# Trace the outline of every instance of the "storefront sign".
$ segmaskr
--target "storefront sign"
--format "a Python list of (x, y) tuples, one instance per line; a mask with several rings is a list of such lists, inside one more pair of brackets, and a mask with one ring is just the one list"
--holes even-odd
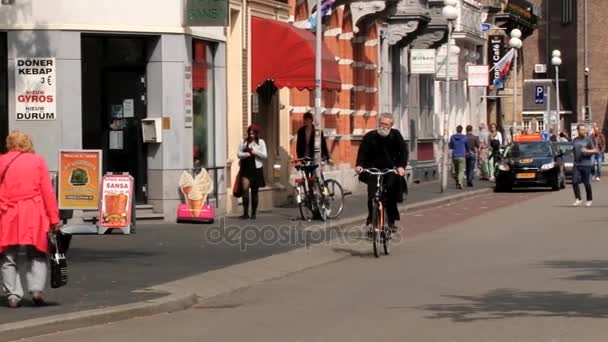
[[(445, 49), (439, 51), (436, 58), (436, 79), (445, 79), (446, 75), (446, 56)], [(459, 55), (452, 53), (451, 52), (449, 60), (449, 74), (451, 79), (455, 80), (459, 79), (459, 71), (460, 67), (459, 60)]]
[(193, 127), (193, 89), (192, 70), (192, 66), (188, 65), (184, 65), (184, 91), (185, 95), (184, 102), (185, 113), (184, 120), (186, 129)]
[(470, 65), (467, 70), (468, 78), (468, 85), (472, 87), (486, 87), (490, 84), (488, 83), (489, 79), (489, 67), (486, 65)]
[(412, 49), (410, 55), (410, 62), (411, 74), (435, 74), (436, 62), (436, 49)]
[(101, 150), (61, 150), (59, 153), (59, 184), (58, 188), (59, 208), (64, 210), (87, 209), (98, 209), (99, 200), (102, 158), (102, 154)]
[[(504, 37), (497, 35), (495, 36), (489, 36), (489, 45), (488, 57), (490, 66), (495, 68), (492, 71), (489, 76), (489, 84), (493, 85), (495, 80), (500, 78), (500, 70), (494, 66), (503, 58), (505, 54), (504, 41)], [(496, 88), (501, 89), (505, 86), (504, 85)]]
[(32, 121), (35, 120), (56, 120), (56, 75), (55, 58), (15, 58), (15, 96), (16, 104), (15, 108), (16, 120)]
[(228, 0), (187, 0), (187, 3), (185, 16), (186, 26), (227, 26), (228, 12)]
[(133, 185), (133, 178), (129, 175), (105, 175), (102, 180), (101, 193), (101, 200), (99, 216), (100, 217), (99, 228), (118, 228), (123, 229), (129, 227), (131, 224)]

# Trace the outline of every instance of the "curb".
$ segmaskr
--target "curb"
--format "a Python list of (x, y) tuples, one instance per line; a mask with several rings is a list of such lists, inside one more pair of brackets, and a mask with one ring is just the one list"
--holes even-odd
[(84, 311), (69, 313), (5, 324), (0, 325), (0, 341), (14, 341), (20, 339), (33, 337), (96, 325), (109, 323), (132, 318), (146, 316), (183, 310), (195, 305), (198, 301), (198, 297), (194, 294), (190, 294), (185, 296), (170, 296), (142, 302)]
[[(0, 324), (0, 342), (16, 340), (82, 328), (90, 326), (110, 323), (140, 317), (185, 310), (197, 304), (201, 299), (200, 294), (190, 292), (188, 295), (179, 296), (174, 294), (160, 298), (137, 303), (114, 306), (106, 308), (61, 314), (47, 317), (27, 320), (19, 322)], [(469, 191), (436, 199), (424, 201), (403, 206), (399, 208), (401, 213), (418, 211), (446, 204), (491, 192), (491, 188)], [(334, 229), (354, 224), (359, 224), (367, 218), (366, 214), (355, 217), (329, 222), (325, 229)], [(331, 260), (326, 260), (318, 265), (305, 268), (315, 267), (324, 264), (341, 260), (349, 256), (341, 255)], [(282, 269), (280, 277), (294, 272), (286, 272)], [(288, 254), (288, 252), (268, 257), (271, 258)], [(219, 294), (209, 296), (202, 296), (210, 298)], [(226, 293), (233, 291), (229, 289)]]

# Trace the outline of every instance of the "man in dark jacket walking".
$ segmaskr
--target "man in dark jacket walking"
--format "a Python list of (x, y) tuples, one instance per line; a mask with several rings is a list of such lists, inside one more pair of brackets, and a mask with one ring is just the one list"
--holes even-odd
[(468, 149), (468, 145), (466, 136), (462, 134), (463, 128), (460, 124), (456, 129), (457, 133), (451, 136), (449, 144), (449, 147), (452, 151), (452, 157), (454, 172), (456, 183), (458, 188), (463, 189), (463, 182), (465, 166), (465, 161), (466, 153)]
[[(394, 123), (393, 116), (389, 114), (382, 114), (379, 119), (380, 123), (380, 128), (370, 132), (364, 136), (357, 155), (356, 170), (359, 174), (365, 168), (373, 168), (384, 169), (397, 168), (399, 175), (393, 174), (389, 174), (384, 177), (385, 190), (387, 189), (385, 200), (385, 205), (388, 218), (388, 224), (392, 231), (398, 230), (394, 223), (400, 219), (397, 203), (402, 202), (405, 183), (405, 169), (407, 165), (409, 156), (409, 152), (404, 139), (399, 131), (392, 128)], [(375, 194), (377, 186), (377, 179), (369, 174), (361, 173), (359, 179), (368, 184), (368, 209), (367, 226), (371, 223), (373, 207), (372, 199)]]
[(479, 156), (480, 142), (479, 138), (472, 133), (473, 128), (470, 124), (466, 128), (467, 147), (466, 158), (466, 171), (467, 187), (473, 187), (473, 183), (477, 161), (477, 157)]

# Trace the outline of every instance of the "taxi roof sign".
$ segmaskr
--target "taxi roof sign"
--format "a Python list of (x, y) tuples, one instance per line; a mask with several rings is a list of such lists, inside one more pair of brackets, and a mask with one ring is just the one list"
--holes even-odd
[(514, 141), (517, 142), (531, 142), (542, 141), (544, 140), (541, 133), (538, 133), (534, 134), (523, 134), (517, 135), (514, 137)]

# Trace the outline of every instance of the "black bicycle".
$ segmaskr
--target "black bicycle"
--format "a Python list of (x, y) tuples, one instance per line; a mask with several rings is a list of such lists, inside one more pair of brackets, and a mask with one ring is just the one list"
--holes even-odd
[[(295, 194), (302, 220), (309, 221), (316, 217), (324, 221), (328, 219), (335, 219), (341, 214), (344, 208), (344, 192), (342, 187), (335, 179), (325, 179), (322, 169), (315, 163), (313, 159), (307, 157), (291, 161), (298, 164), (294, 166), (301, 174), (301, 178), (296, 179), (295, 183)], [(319, 176), (316, 175), (316, 169), (319, 169)]]
[(388, 227), (386, 210), (384, 204), (385, 188), (383, 180), (386, 175), (391, 173), (398, 174), (397, 169), (386, 169), (382, 170), (375, 168), (371, 168), (367, 169), (360, 171), (377, 177), (377, 189), (372, 201), (373, 205), (370, 235), (373, 245), (373, 249), (375, 257), (380, 257), (380, 244), (382, 243), (385, 255), (390, 254), (391, 229)]

